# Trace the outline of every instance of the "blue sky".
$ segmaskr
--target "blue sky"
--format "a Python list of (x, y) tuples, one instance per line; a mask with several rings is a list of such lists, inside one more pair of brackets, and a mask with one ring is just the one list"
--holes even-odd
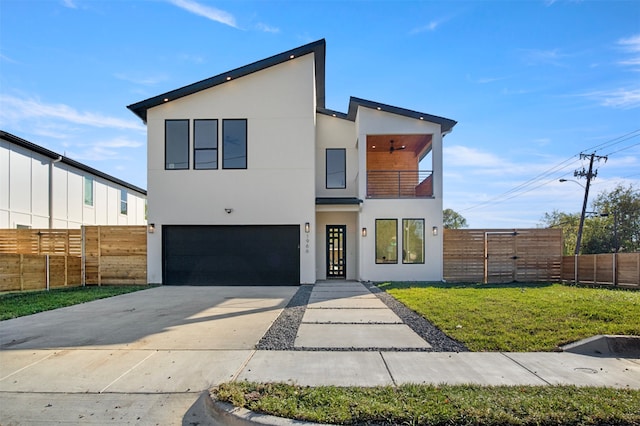
[(558, 178), (573, 179), (573, 171), (586, 165), (578, 153), (610, 154), (608, 162), (598, 164), (598, 177), (593, 181), (592, 197), (619, 184), (640, 186), (640, 1), (586, 1), (544, 0), (528, 1), (236, 1), (150, 0), (146, 1), (76, 0), (0, 0), (0, 128), (136, 185), (146, 187), (146, 126), (125, 106), (322, 38), (327, 41), (326, 82), (327, 108), (345, 112), (350, 95), (453, 119), (459, 123), (445, 139), (444, 205), (461, 213), (472, 227), (535, 227), (549, 211), (579, 212), (584, 190), (573, 182), (559, 183)]

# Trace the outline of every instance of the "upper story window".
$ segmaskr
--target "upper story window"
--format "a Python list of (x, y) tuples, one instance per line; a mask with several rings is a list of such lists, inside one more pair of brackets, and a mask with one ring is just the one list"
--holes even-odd
[(218, 169), (218, 120), (214, 119), (196, 119), (194, 122), (194, 169)]
[(88, 206), (93, 206), (94, 204), (94, 181), (92, 177), (89, 177), (85, 176), (84, 179), (84, 204)]
[(122, 189), (120, 191), (120, 213), (124, 215), (127, 215), (128, 211), (128, 193), (126, 190)]
[(223, 150), (222, 165), (223, 169), (247, 169), (247, 119), (224, 119), (222, 126)]
[(342, 189), (346, 188), (346, 149), (326, 149), (326, 189)]
[(180, 169), (189, 169), (189, 120), (165, 120), (165, 169), (169, 170)]

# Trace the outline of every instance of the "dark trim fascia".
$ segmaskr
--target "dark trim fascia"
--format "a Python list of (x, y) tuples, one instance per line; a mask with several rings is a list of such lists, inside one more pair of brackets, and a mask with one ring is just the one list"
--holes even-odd
[(350, 121), (355, 121), (358, 106), (374, 109), (424, 121), (440, 124), (442, 133), (445, 134), (451, 131), (452, 129), (457, 123), (456, 121), (446, 118), (407, 109), (372, 101), (354, 97), (350, 97), (349, 108), (347, 116)]
[(324, 108), (325, 102), (325, 71), (326, 41), (322, 39), (273, 56), (200, 81), (127, 106), (128, 108), (145, 122), (147, 118), (147, 110), (166, 102), (165, 98), (171, 101), (224, 83), (236, 79), (311, 53), (315, 54), (315, 70), (316, 100), (318, 107)]
[(351, 121), (355, 121), (354, 120), (350, 120), (347, 114), (337, 111), (324, 108), (317, 108), (316, 111), (319, 114), (347, 120)]
[(316, 205), (360, 205), (364, 201), (355, 197), (316, 197)]
[(144, 195), (147, 196), (147, 191), (143, 189), (88, 166), (54, 152), (7, 132), (0, 130), (0, 138), (29, 150), (45, 156), (54, 160), (60, 159), (61, 162), (91, 174), (122, 186)]

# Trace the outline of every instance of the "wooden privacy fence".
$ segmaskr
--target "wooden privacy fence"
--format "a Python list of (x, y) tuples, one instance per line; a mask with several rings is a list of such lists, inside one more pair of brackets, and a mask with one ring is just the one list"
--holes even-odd
[(605, 254), (584, 255), (576, 256), (563, 256), (562, 267), (562, 281), (596, 285), (607, 285), (634, 288), (640, 288), (640, 253), (609, 253)]
[(561, 275), (562, 259), (562, 234), (560, 229), (444, 229), (443, 246), (444, 279), (448, 281), (493, 283), (520, 282), (537, 282), (558, 281)]
[(31, 290), (86, 285), (117, 285), (146, 284), (146, 226), (86, 226), (79, 230), (0, 230), (0, 291), (12, 291)]

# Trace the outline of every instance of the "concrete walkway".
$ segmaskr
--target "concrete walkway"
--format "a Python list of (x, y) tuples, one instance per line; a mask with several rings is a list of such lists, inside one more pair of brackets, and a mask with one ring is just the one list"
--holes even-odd
[(403, 383), (461, 383), (531, 385), (568, 384), (640, 389), (640, 359), (588, 356), (569, 353), (458, 353), (424, 352), (429, 346), (359, 282), (320, 282), (314, 288), (292, 351), (255, 351), (255, 346), (296, 292), (298, 287), (161, 287), (7, 321), (0, 322), (0, 425), (27, 424), (214, 424), (203, 402), (209, 387), (230, 380), (278, 381), (312, 385), (395, 385)]

